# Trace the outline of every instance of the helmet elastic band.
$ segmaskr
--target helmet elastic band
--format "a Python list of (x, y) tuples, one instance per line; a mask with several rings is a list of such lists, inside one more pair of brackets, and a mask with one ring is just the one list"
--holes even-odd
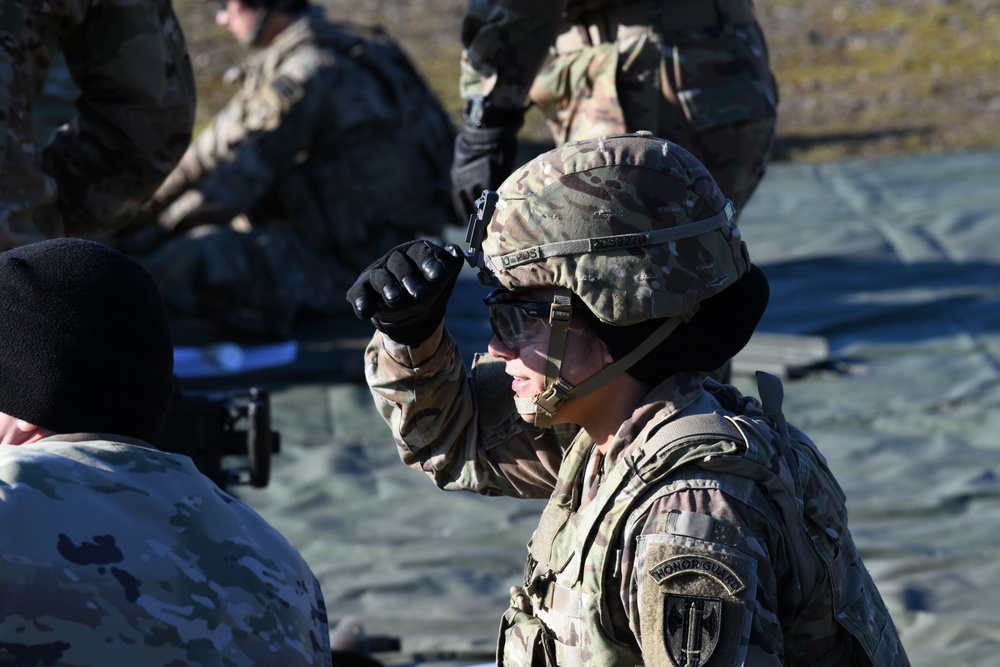
[(593, 253), (605, 253), (610, 249), (632, 248), (659, 245), (696, 237), (733, 224), (735, 213), (732, 203), (728, 199), (722, 210), (712, 216), (679, 226), (619, 235), (567, 240), (519, 249), (496, 259), (497, 263), (506, 270), (525, 264), (529, 264), (556, 257), (583, 255)]
[(549, 316), (551, 331), (546, 358), (545, 376), (546, 380), (546, 389), (542, 393), (528, 399), (515, 399), (520, 410), (535, 411), (535, 425), (544, 428), (550, 427), (552, 418), (561, 403), (573, 388), (560, 376), (566, 341), (573, 309), (572, 302), (572, 292), (564, 288), (556, 288)]
[(575, 386), (568, 382), (560, 375), (572, 308), (571, 291), (561, 288), (556, 290), (550, 315), (552, 330), (546, 360), (546, 387), (544, 391), (530, 398), (515, 397), (515, 403), (522, 414), (534, 410), (536, 427), (548, 428), (560, 405), (571, 396), (577, 398), (585, 395), (606, 384), (625, 372), (654, 349), (683, 323), (687, 322), (697, 311), (696, 305), (688, 312), (668, 319), (633, 350)]

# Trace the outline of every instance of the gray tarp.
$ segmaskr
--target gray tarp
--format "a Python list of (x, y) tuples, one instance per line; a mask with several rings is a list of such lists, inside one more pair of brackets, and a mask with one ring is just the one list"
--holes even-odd
[[(851, 529), (895, 619), (915, 666), (999, 665), (1000, 636), (1000, 298), (1000, 152), (813, 165), (773, 165), (740, 221), (752, 258), (763, 267), (772, 284), (772, 297), (761, 332), (818, 335), (828, 338), (833, 365), (786, 382), (785, 414), (820, 445), (848, 495)], [(284, 441), (270, 488), (239, 493), (296, 544), (322, 580), (332, 620), (346, 614), (359, 615), (371, 632), (401, 636), (406, 651), (490, 650), (509, 587), (520, 579), (526, 541), (538, 517), (540, 503), (441, 492), (399, 462), (387, 430), (375, 414), (365, 387), (334, 378), (331, 382), (296, 383), (273, 391), (273, 417)], [(484, 348), (489, 334), (474, 277), (464, 275), (448, 318), (467, 354)], [(738, 376), (737, 385), (756, 394), (750, 377)]]

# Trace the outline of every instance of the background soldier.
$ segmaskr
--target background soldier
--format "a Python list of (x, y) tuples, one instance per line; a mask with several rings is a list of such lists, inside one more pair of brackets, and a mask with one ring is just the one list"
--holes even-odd
[[(44, 3), (7, 2), (0, 13), (0, 250), (51, 237), (107, 231), (125, 223), (145, 202), (177, 162), (190, 140), (195, 116), (195, 84), (183, 34), (168, 0), (129, 2), (118, 0), (70, 0)], [(43, 150), (37, 145), (31, 113), (59, 51), (65, 55), (73, 79), (80, 92), (76, 116), (56, 133)]]
[(260, 47), (241, 67), (242, 88), (199, 136), (157, 193), (148, 214), (158, 219), (121, 246), (132, 253), (142, 253), (150, 242), (174, 236), (154, 253), (141, 259), (159, 284), (169, 306), (181, 313), (210, 317), (250, 332), (288, 336), (301, 310), (332, 314), (345, 312), (343, 294), (361, 269), (395, 244), (418, 235), (438, 233), (450, 215), (448, 169), (454, 132), (449, 118), (401, 50), (378, 30), (362, 36), (325, 20), (321, 7), (309, 7), (305, 0), (230, 0), (216, 18), (244, 45)]
[(318, 581), (297, 551), (256, 513), (199, 473), (189, 457), (160, 452), (150, 444), (160, 429), (171, 400), (173, 351), (168, 317), (151, 277), (133, 260), (106, 245), (79, 239), (55, 239), (30, 244), (0, 254), (0, 554), (0, 664), (119, 665), (330, 665), (331, 656), (327, 614)]
[[(455, 207), (461, 219), (467, 220), (482, 189), (495, 189), (515, 166), (518, 130), (522, 124), (526, 96), (545, 113), (558, 146), (565, 141), (645, 129), (688, 148), (708, 168), (739, 214), (762, 177), (775, 130), (777, 89), (770, 71), (765, 40), (755, 18), (752, 0), (561, 0), (557, 2), (469, 0), (462, 27), (463, 56), (460, 92), (466, 100), (465, 119), (455, 146), (453, 175)], [(556, 55), (539, 73), (551, 52)]]
[[(780, 415), (780, 383), (772, 375), (759, 378), (763, 403), (697, 374), (714, 368), (745, 346), (766, 307), (769, 283), (749, 261), (729, 204), (704, 166), (676, 144), (639, 133), (569, 143), (528, 163), (501, 185), (495, 215), (484, 205), (485, 238), (467, 256), (495, 291), (486, 299), (495, 335), (489, 345), (490, 358), (477, 357), (468, 382), (461, 355), (442, 323), (446, 303), (462, 263), (460, 251), (417, 241), (396, 249), (363, 273), (347, 295), (357, 314), (380, 329), (366, 352), (368, 383), (406, 464), (429, 475), (442, 489), (550, 499), (530, 543), (524, 586), (514, 588), (502, 625), (498, 654), (503, 665), (908, 665), (891, 619), (848, 531), (843, 493), (814, 445)], [(571, 444), (557, 436), (576, 433)]]

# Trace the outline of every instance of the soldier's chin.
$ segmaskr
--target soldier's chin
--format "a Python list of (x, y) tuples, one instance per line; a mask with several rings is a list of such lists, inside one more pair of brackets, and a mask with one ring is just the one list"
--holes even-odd
[(529, 413), (519, 413), (521, 419), (527, 423), (534, 424), (536, 419), (536, 416), (534, 412)]
[(521, 419), (525, 422), (529, 424), (534, 424), (536, 420), (536, 413), (533, 404), (530, 408), (526, 407), (518, 406), (518, 413)]
[(536, 405), (533, 399), (514, 395), (514, 406), (520, 416), (526, 423), (533, 424), (535, 423)]

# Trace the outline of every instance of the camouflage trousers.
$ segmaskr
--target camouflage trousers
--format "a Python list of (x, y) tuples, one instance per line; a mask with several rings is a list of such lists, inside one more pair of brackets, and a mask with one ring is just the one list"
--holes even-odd
[(291, 228), (265, 228), (242, 232), (220, 226), (209, 225), (196, 228), (179, 237), (172, 238), (154, 252), (136, 259), (151, 272), (169, 309), (183, 315), (203, 317), (248, 333), (268, 336), (291, 337), (298, 315), (308, 312), (330, 315), (342, 314), (350, 309), (344, 295), (359, 273), (354, 267), (332, 255), (319, 252), (308, 246)]
[(645, 130), (686, 147), (708, 168), (739, 214), (762, 178), (773, 141), (776, 123), (777, 88), (770, 70), (764, 37), (756, 23), (692, 29), (657, 34), (652, 30), (629, 39), (589, 46), (558, 55), (537, 78), (530, 96), (545, 114), (557, 144), (590, 137)]

